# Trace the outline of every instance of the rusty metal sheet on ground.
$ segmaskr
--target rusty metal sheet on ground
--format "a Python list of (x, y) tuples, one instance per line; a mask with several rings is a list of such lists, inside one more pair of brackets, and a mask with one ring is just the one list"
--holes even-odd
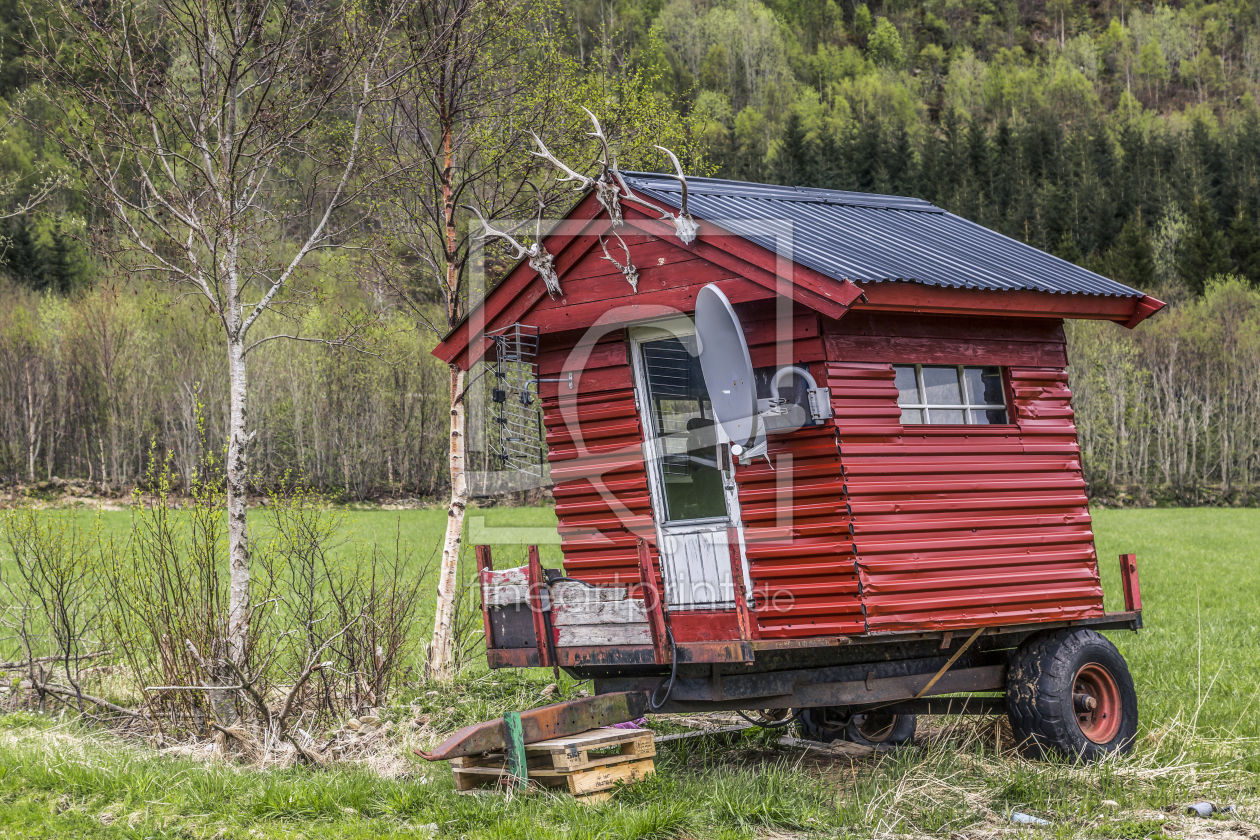
[[(520, 712), (520, 717), (525, 745), (567, 735), (571, 735), (609, 725), (643, 717), (647, 710), (647, 692), (632, 691), (614, 693), (560, 703)], [(465, 727), (449, 737), (432, 752), (414, 751), (429, 761), (443, 760), (503, 749), (505, 745), (502, 717)]]

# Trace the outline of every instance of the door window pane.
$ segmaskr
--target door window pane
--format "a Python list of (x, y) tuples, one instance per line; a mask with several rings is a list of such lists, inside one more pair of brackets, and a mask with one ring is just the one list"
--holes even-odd
[(727, 516), (723, 484), (723, 477), (717, 461), (717, 430), (695, 347), (695, 336), (648, 341), (641, 345), (650, 403), (651, 433), (655, 443), (664, 491), (664, 503), (667, 521), (680, 521)]

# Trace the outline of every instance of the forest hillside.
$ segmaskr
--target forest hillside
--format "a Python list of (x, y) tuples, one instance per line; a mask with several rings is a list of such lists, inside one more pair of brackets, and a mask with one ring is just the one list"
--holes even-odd
[[(919, 196), (967, 218), (1169, 301), (1171, 308), (1132, 333), (1110, 324), (1072, 324), (1072, 382), (1091, 492), (1111, 502), (1133, 497), (1188, 503), (1255, 503), (1260, 465), (1260, 4), (1247, 0), (1214, 3), (1041, 0), (940, 0), (874, 3), (823, 0), (506, 0), (521, 13), (516, 66), (548, 67), (528, 80), (545, 91), (517, 90), (524, 98), (571, 92), (564, 118), (579, 128), (583, 101), (601, 112), (624, 165), (663, 167), (665, 161), (640, 151), (664, 140), (679, 150), (689, 172), (755, 181)], [(206, 441), (225, 439), (226, 376), (214, 337), (181, 299), (135, 283), (119, 266), (119, 238), (80, 170), (64, 153), (47, 113), (49, 89), (30, 48), (39, 35), (45, 0), (0, 0), (0, 481), (25, 483), (72, 479), (118, 493), (142, 480), (149, 457), (167, 457), (186, 479)], [(381, 265), (327, 263), (328, 275), (352, 276), (301, 316), (310, 333), (333, 335), (346, 312), (369, 313), (370, 355), (320, 343), (274, 343), (251, 358), (254, 486), (263, 489), (292, 471), (346, 498), (433, 497), (445, 492), (446, 370), (426, 353), (438, 336), (370, 280)], [(412, 300), (436, 307), (445, 264), (427, 263), (397, 244), (387, 254), (410, 277)], [(381, 204), (362, 204), (360, 230), (389, 227)], [(548, 173), (508, 173), (504, 177), (542, 183)], [(573, 199), (552, 194), (554, 213)]]

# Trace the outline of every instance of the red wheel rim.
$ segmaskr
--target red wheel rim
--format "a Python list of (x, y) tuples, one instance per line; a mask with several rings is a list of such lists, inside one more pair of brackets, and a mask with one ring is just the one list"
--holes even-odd
[[(1073, 702), (1074, 714), (1081, 730), (1087, 739), (1098, 744), (1109, 744), (1115, 739), (1120, 727), (1122, 711), (1119, 687), (1113, 675), (1101, 664), (1090, 663), (1083, 666), (1076, 674), (1073, 684)], [(1082, 697), (1094, 700), (1093, 709), (1087, 708), (1088, 704)]]

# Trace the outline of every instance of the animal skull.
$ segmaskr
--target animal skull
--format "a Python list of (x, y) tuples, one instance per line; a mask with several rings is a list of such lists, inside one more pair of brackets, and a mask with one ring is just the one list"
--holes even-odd
[(603, 258), (610, 262), (620, 270), (636, 294), (639, 278), (638, 269), (633, 265), (628, 247), (622, 238), (614, 230), (614, 235), (621, 244), (626, 256), (626, 264), (622, 265), (612, 258), (605, 241), (602, 236), (598, 238), (605, 254)]
[(505, 240), (516, 250), (515, 259), (528, 258), (528, 263), (542, 278), (550, 296), (554, 298), (562, 293), (559, 279), (554, 267), (554, 255), (548, 253), (542, 243), (541, 222), (543, 206), (540, 202), (536, 233), (536, 241), (528, 247), (523, 245), (507, 232), (493, 228), (477, 209), (470, 205), (463, 205), (476, 215), (483, 225), (483, 231), (478, 238), (482, 241), (495, 237)]

